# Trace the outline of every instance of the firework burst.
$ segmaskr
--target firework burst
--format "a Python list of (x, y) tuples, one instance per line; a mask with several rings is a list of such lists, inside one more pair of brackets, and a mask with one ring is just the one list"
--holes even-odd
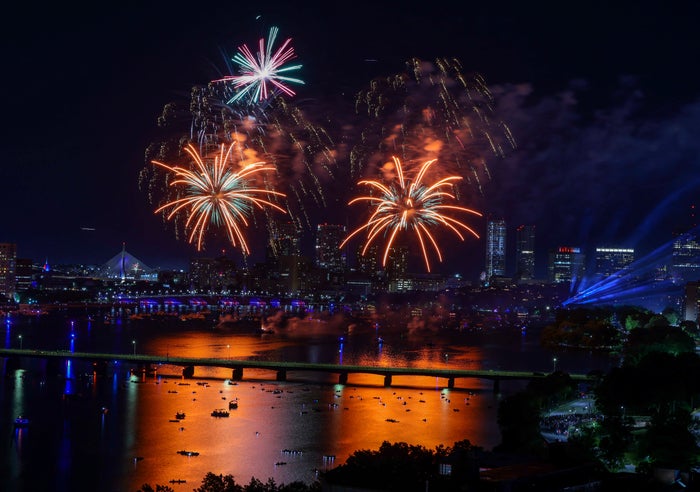
[(480, 237), (471, 227), (447, 214), (449, 212), (463, 212), (480, 216), (479, 212), (459, 206), (446, 204), (446, 200), (456, 198), (450, 191), (455, 183), (463, 178), (459, 176), (448, 176), (431, 183), (427, 182), (427, 174), (435, 159), (424, 162), (412, 180), (405, 177), (400, 159), (393, 156), (395, 177), (389, 185), (376, 180), (360, 180), (357, 185), (368, 185), (378, 196), (369, 195), (353, 198), (348, 205), (367, 201), (374, 210), (368, 220), (344, 239), (341, 248), (353, 237), (363, 231), (368, 234), (362, 252), (363, 256), (373, 242), (381, 236), (386, 238), (382, 262), (385, 267), (391, 249), (400, 234), (404, 232), (413, 233), (419, 242), (427, 271), (430, 272), (429, 245), (442, 262), (442, 254), (432, 230), (442, 226), (453, 232), (464, 242), (465, 238), (462, 232), (468, 232), (476, 238)]
[(171, 220), (181, 212), (187, 215), (184, 229), (189, 230), (189, 242), (193, 243), (196, 238), (197, 249), (201, 250), (205, 234), (211, 225), (224, 228), (229, 239), (234, 246), (239, 246), (244, 254), (251, 254), (241, 228), (246, 227), (255, 207), (262, 209), (271, 207), (285, 214), (284, 209), (259, 195), (283, 197), (283, 193), (254, 186), (255, 178), (262, 173), (274, 170), (274, 166), (267, 166), (263, 161), (245, 164), (237, 170), (233, 167), (236, 163), (234, 149), (236, 141), (227, 147), (222, 144), (218, 153), (205, 161), (190, 143), (184, 149), (190, 157), (193, 165), (192, 169), (168, 165), (158, 161), (151, 161), (154, 165), (164, 168), (174, 174), (177, 178), (169, 184), (174, 187), (181, 187), (181, 197), (163, 204), (154, 213), (160, 213), (170, 209), (166, 219)]
[(406, 63), (407, 72), (372, 80), (367, 88), (358, 93), (355, 102), (356, 113), (362, 120), (358, 126), (363, 130), (352, 150), (350, 172), (352, 177), (362, 177), (374, 171), (388, 154), (397, 155), (405, 161), (420, 159), (438, 159), (442, 166), (449, 166), (449, 173), (465, 177), (462, 184), (481, 194), (491, 176), (487, 156), (502, 157), (516, 145), (509, 129), (497, 116), (496, 103), (482, 75), (464, 73), (460, 62), (455, 59), (440, 58), (431, 63), (413, 58)]
[(296, 93), (286, 84), (290, 83), (305, 84), (301, 79), (290, 77), (284, 74), (300, 69), (302, 65), (285, 66), (286, 63), (295, 58), (294, 48), (290, 46), (291, 38), (286, 39), (280, 47), (273, 52), (273, 48), (279, 29), (275, 27), (271, 27), (266, 44), (264, 37), (259, 40), (258, 52), (254, 55), (248, 46), (244, 44), (234, 56), (233, 61), (237, 63), (241, 70), (241, 75), (226, 76), (213, 82), (233, 82), (234, 88), (238, 90), (228, 102), (232, 103), (247, 99), (252, 103), (258, 103), (266, 100), (276, 94), (282, 93), (292, 97)]

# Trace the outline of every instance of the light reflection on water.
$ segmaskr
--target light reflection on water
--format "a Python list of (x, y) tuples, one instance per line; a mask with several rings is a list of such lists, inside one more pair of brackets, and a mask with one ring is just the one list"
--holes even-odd
[[(209, 471), (233, 475), (246, 483), (252, 475), (263, 480), (270, 476), (281, 484), (296, 480), (313, 481), (316, 471), (342, 463), (354, 450), (378, 448), (384, 440), (417, 444), (432, 448), (440, 444), (452, 445), (456, 440), (467, 439), (490, 448), (500, 439), (493, 421), (493, 406), (497, 403), (489, 385), (474, 381), (470, 392), (465, 389), (448, 391), (432, 378), (406, 377), (403, 385), (385, 388), (381, 376), (352, 375), (352, 386), (317, 383), (326, 375), (300, 375), (298, 379), (311, 378), (306, 382), (299, 380), (281, 383), (256, 379), (255, 371), (250, 371), (245, 380), (233, 385), (213, 374), (201, 374), (202, 379), (187, 381), (174, 377), (150, 376), (140, 383), (130, 383), (130, 387), (136, 387), (139, 395), (134, 444), (129, 451), (134, 456), (144, 457), (130, 473), (129, 485), (133, 487), (145, 482), (164, 483), (174, 479), (199, 480)], [(238, 409), (230, 410), (230, 418), (215, 418), (210, 415), (213, 409), (227, 408), (228, 401), (235, 398), (240, 402)], [(188, 457), (177, 454), (179, 450), (198, 451), (201, 455)], [(179, 422), (172, 422), (177, 412), (184, 412), (187, 416)], [(324, 456), (335, 456), (335, 461), (324, 460)], [(207, 382), (207, 386), (197, 385), (194, 381)], [(292, 454), (283, 450), (301, 451)]]
[[(48, 483), (55, 490), (77, 490), (83, 481), (98, 480), (109, 490), (135, 490), (145, 483), (170, 485), (178, 491), (196, 487), (207, 472), (234, 475), (238, 483), (248, 483), (251, 477), (283, 483), (315, 480), (317, 471), (339, 465), (357, 449), (377, 449), (383, 441), (406, 442), (431, 448), (466, 439), (489, 450), (501, 440), (496, 421), (497, 399), (491, 382), (474, 379), (456, 380), (456, 389), (447, 391), (445, 379), (394, 375), (392, 388), (385, 388), (383, 375), (350, 374), (347, 386), (337, 385), (338, 375), (288, 371), (287, 382), (275, 382), (271, 371), (245, 369), (244, 380), (230, 385), (231, 369), (198, 367), (192, 380), (182, 380), (180, 366), (161, 365), (152, 373), (112, 363), (104, 376), (92, 376), (92, 368), (76, 361), (53, 366), (37, 360), (26, 360), (20, 373), (28, 379), (3, 380), (0, 430), (10, 436), (11, 419), (22, 413), (33, 416), (32, 426), (2, 452), (0, 468), (9, 470), (8, 490), (39, 490)], [(473, 339), (427, 333), (417, 336), (382, 331), (380, 344), (375, 331), (346, 333), (326, 330), (319, 324), (298, 324), (269, 336), (201, 327), (129, 324), (106, 326), (64, 321), (65, 330), (39, 325), (6, 328), (6, 346), (23, 333), (25, 348), (65, 347), (77, 351), (100, 351), (149, 353), (169, 356), (296, 361), (358, 365), (511, 369), (547, 371), (552, 355), (540, 349), (536, 339)], [(572, 372), (607, 368), (608, 360), (582, 354), (560, 359), (560, 364), (570, 364)], [(60, 481), (27, 472), (44, 466), (47, 454), (60, 464)], [(241, 402), (228, 418), (211, 417), (212, 409), (226, 408), (233, 397)], [(503, 396), (523, 387), (523, 382), (501, 382)], [(178, 411), (187, 414), (180, 422), (171, 422)], [(200, 452), (198, 456), (180, 456), (180, 450)], [(184, 484), (170, 484), (169, 480), (187, 480)]]

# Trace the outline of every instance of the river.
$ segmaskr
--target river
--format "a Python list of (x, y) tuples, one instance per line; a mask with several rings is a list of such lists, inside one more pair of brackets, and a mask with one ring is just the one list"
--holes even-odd
[[(357, 449), (377, 449), (383, 441), (410, 443), (431, 449), (465, 439), (488, 450), (501, 442), (496, 416), (499, 399), (524, 387), (522, 382), (503, 382), (495, 395), (492, 382), (475, 379), (457, 380), (454, 389), (446, 389), (446, 381), (427, 377), (395, 376), (391, 387), (384, 387), (382, 376), (350, 374), (347, 386), (337, 384), (337, 375), (289, 372), (286, 382), (276, 382), (271, 372), (246, 370), (242, 381), (230, 381), (230, 369), (197, 367), (193, 378), (185, 380), (180, 367), (164, 365), (149, 369), (114, 362), (96, 372), (90, 363), (68, 360), (52, 364), (40, 359), (21, 359), (19, 368), (11, 367), (6, 360), (0, 360), (4, 377), (0, 381), (0, 470), (5, 491), (100, 489), (109, 491), (136, 490), (143, 484), (166, 484), (177, 490), (192, 490), (208, 472), (233, 475), (238, 483), (247, 484), (253, 476), (263, 481), (272, 478), (279, 484), (295, 481), (313, 482), (321, 471), (340, 464)], [(57, 312), (49, 315), (6, 319), (4, 347), (227, 358), (370, 365), (551, 371), (556, 357), (556, 368), (570, 372), (607, 371), (617, 362), (606, 355), (586, 352), (553, 353), (539, 346), (537, 329), (486, 334), (444, 333), (383, 326), (351, 330), (318, 320), (297, 321), (268, 334), (177, 320), (138, 322), (120, 318), (109, 320), (86, 313)], [(239, 403), (226, 418), (211, 417), (213, 409), (227, 409), (231, 399)], [(21, 414), (31, 421), (26, 427), (15, 428), (14, 419)], [(186, 456), (177, 451), (193, 451), (199, 455)]]

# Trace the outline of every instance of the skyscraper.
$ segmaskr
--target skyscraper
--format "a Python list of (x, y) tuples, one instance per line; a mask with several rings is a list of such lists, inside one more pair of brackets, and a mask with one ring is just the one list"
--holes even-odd
[(516, 277), (522, 280), (530, 280), (534, 278), (535, 264), (535, 225), (520, 225), (516, 231)]
[(340, 246), (346, 234), (346, 229), (344, 225), (330, 224), (319, 224), (317, 227), (316, 244), (315, 249), (317, 266), (335, 272), (340, 272), (344, 270), (345, 266), (346, 255), (341, 251)]
[(502, 220), (489, 220), (487, 224), (486, 264), (485, 266), (486, 278), (489, 279), (493, 276), (505, 276), (506, 266), (506, 221)]
[(16, 290), (16, 243), (0, 243), (0, 297), (13, 298)]
[(270, 236), (270, 240), (272, 251), (274, 256), (300, 256), (300, 235), (296, 226), (292, 221), (276, 224)]
[(635, 256), (635, 251), (631, 248), (621, 248), (597, 247), (595, 253), (596, 269), (595, 274), (598, 279), (609, 277), (617, 274), (630, 264), (634, 262)]
[(671, 268), (674, 278), (681, 282), (695, 281), (700, 280), (700, 237), (697, 228), (684, 233), (677, 234), (673, 242), (672, 253), (672, 263)]
[(581, 252), (580, 248), (576, 247), (559, 247), (557, 250), (550, 252), (548, 269), (550, 282), (555, 283), (571, 282), (577, 279), (580, 279), (585, 271), (585, 254)]

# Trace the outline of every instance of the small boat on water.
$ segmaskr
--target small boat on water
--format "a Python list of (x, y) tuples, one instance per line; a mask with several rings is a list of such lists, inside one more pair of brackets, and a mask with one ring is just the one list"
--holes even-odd
[(185, 419), (186, 415), (184, 412), (176, 412), (176, 414), (175, 418), (179, 420)]
[(237, 409), (238, 407), (238, 401), (236, 400), (232, 400), (230, 401), (229, 402), (229, 410)]
[(21, 428), (26, 427), (29, 425), (30, 421), (27, 417), (19, 416), (15, 419), (14, 423), (14, 427), (17, 428)]
[(178, 454), (185, 456), (199, 456), (200, 453), (195, 451), (179, 450), (181, 451), (177, 451)]
[(215, 410), (211, 412), (211, 416), (219, 418), (224, 417), (229, 417), (229, 412), (224, 409), (215, 409)]

